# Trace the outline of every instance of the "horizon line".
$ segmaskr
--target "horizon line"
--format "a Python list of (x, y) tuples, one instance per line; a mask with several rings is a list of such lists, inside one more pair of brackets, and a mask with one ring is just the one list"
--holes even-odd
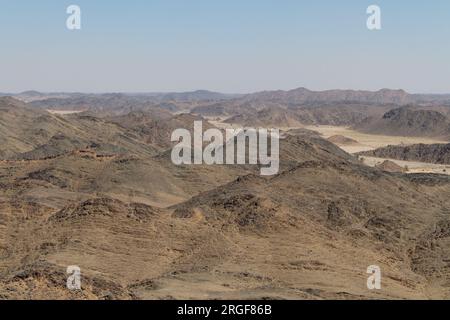
[(450, 95), (450, 92), (446, 93), (426, 92), (410, 92), (404, 89), (398, 88), (394, 89), (390, 88), (381, 88), (376, 90), (364, 89), (354, 89), (348, 88), (344, 89), (340, 88), (313, 90), (306, 87), (297, 87), (292, 89), (266, 89), (242, 93), (233, 93), (213, 90), (205, 89), (198, 89), (174, 91), (114, 91), (116, 90), (108, 91), (72, 91), (68, 90), (54, 91), (43, 91), (31, 89), (18, 92), (6, 92), (0, 91), (0, 95), (6, 96), (11, 95), (13, 96), (31, 92), (39, 94), (89, 94), (93, 95), (114, 94), (147, 94), (158, 95), (173, 94), (192, 93), (201, 92), (226, 95), (234, 95), (238, 96), (269, 92), (288, 92), (303, 89), (308, 91), (317, 93), (333, 91), (343, 91), (366, 92), (370, 92), (375, 93), (383, 91), (402, 91), (410, 95)]

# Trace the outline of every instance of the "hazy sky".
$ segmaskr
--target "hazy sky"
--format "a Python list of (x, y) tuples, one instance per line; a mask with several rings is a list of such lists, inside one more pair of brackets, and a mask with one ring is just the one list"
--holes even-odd
[[(316, 90), (338, 88), (367, 89), (402, 88), (411, 92), (436, 93), (450, 93), (450, 0), (379, 0), (375, 1), (357, 0), (141, 0), (114, 1), (108, 0), (0, 0), (0, 92), (18, 92), (23, 90), (105, 92), (120, 91), (181, 91), (204, 89), (233, 93), (238, 93), (272, 89), (290, 89), (302, 86)], [(382, 8), (382, 31), (369, 31), (366, 27), (366, 8), (373, 3)], [(66, 27), (66, 8), (72, 4), (80, 5), (82, 12), (82, 31), (69, 31)]]

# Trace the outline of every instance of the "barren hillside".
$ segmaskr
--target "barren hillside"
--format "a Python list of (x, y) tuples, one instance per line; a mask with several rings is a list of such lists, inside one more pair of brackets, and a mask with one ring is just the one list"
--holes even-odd
[[(143, 111), (97, 117), (93, 114), (52, 115), (9, 98), (2, 98), (0, 131), (4, 140), (0, 166), (0, 297), (8, 299), (68, 298), (73, 299), (191, 299), (195, 298), (218, 299), (236, 298), (251, 299), (299, 299), (450, 298), (448, 265), (449, 249), (448, 225), (450, 180), (448, 176), (393, 173), (365, 166), (331, 142), (308, 130), (298, 129), (285, 132), (280, 143), (280, 173), (271, 177), (259, 177), (259, 167), (250, 165), (176, 166), (170, 160), (170, 132), (177, 127), (190, 128), (201, 117), (190, 114), (170, 115)], [(383, 269), (383, 290), (367, 291), (367, 266), (376, 264)], [(70, 265), (80, 266), (82, 274), (82, 291), (67, 291), (65, 269)], [(261, 109), (261, 117), (267, 115), (271, 121), (290, 121), (289, 117), (273, 118), (290, 109), (277, 109), (267, 112)]]

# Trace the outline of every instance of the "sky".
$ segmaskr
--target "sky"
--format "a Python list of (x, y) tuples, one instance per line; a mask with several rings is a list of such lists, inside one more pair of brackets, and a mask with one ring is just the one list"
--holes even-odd
[[(153, 92), (186, 91), (201, 89), (230, 93), (238, 93), (306, 87), (313, 90), (338, 89), (353, 89), (376, 90), (383, 88), (404, 89), (412, 93), (450, 93), (450, 0), (340, 0), (114, 0), (0, 0), (0, 92), (16, 93), (26, 90), (80, 92)], [(366, 28), (367, 7), (374, 4), (381, 8), (382, 30), (371, 31)], [(74, 4), (81, 8), (81, 30), (71, 31), (66, 28), (67, 7)]]

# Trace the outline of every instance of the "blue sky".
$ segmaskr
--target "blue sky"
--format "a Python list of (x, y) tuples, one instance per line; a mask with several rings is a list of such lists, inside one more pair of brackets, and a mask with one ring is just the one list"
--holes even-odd
[[(31, 89), (43, 91), (123, 92), (182, 91), (201, 89), (237, 93), (277, 89), (290, 89), (302, 86), (317, 90), (337, 88), (365, 89), (402, 88), (412, 92), (435, 93), (450, 93), (450, 1), (386, 0), (377, 1), (355, 0), (314, 0), (131, 0), (127, 1), (87, 0), (0, 0), (0, 92), (17, 92)], [(80, 5), (82, 12), (82, 31), (70, 31), (66, 29), (66, 8), (72, 4)], [(372, 4), (380, 5), (382, 12), (382, 31), (369, 31), (366, 27), (366, 8)]]

